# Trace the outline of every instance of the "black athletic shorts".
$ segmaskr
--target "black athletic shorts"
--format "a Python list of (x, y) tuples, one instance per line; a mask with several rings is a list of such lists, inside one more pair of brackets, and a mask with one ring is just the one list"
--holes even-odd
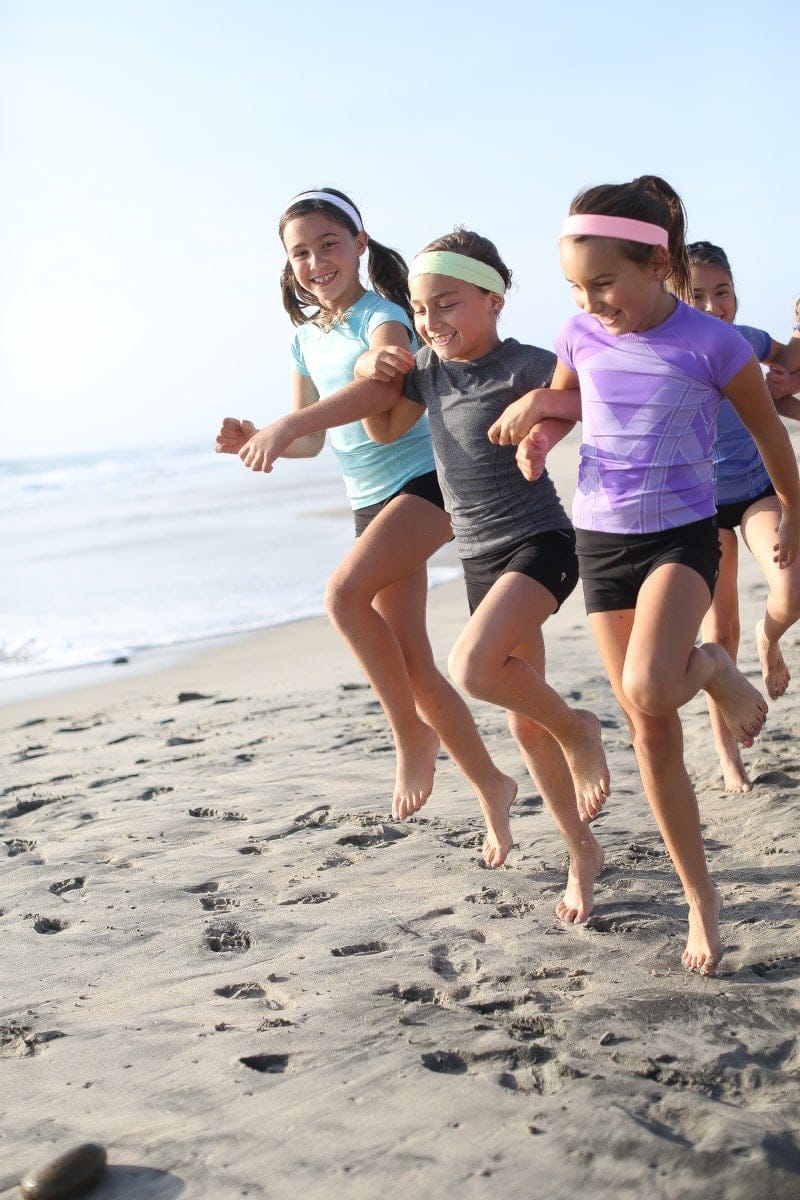
[(774, 487), (770, 484), (763, 492), (751, 499), (719, 505), (717, 511), (717, 523), (719, 528), (733, 530), (740, 525), (745, 512), (759, 500), (776, 495)]
[(647, 577), (660, 566), (671, 563), (687, 565), (696, 571), (705, 581), (713, 598), (719, 568), (720, 550), (716, 519), (712, 517), (658, 533), (633, 535), (577, 530), (577, 551), (587, 613), (633, 609), (640, 589)]
[(464, 574), (470, 613), (474, 612), (493, 585), (503, 575), (512, 571), (529, 577), (547, 589), (556, 599), (556, 612), (574, 589), (578, 580), (578, 562), (575, 550), (575, 532), (571, 530), (550, 530), (534, 536), (525, 541), (492, 554), (461, 560)]
[(426, 500), (443, 510), (445, 506), (436, 471), (431, 471), (408, 481), (393, 495), (380, 502), (353, 511), (356, 537), (360, 536), (379, 513), (399, 495), (412, 495)]

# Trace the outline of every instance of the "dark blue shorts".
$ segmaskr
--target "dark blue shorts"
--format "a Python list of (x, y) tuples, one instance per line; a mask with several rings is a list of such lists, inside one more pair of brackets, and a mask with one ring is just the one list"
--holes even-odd
[(552, 594), (556, 602), (556, 611), (572, 592), (578, 582), (578, 562), (575, 550), (575, 532), (570, 529), (548, 531), (531, 537), (525, 541), (491, 554), (461, 560), (464, 574), (470, 611), (472, 614), (494, 584), (502, 575), (512, 572), (519, 573), (539, 583)]

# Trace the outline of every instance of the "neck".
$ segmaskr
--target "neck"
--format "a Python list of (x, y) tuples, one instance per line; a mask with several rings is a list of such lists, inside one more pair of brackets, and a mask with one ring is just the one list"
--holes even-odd
[(666, 291), (662, 291), (654, 304), (648, 319), (640, 325), (636, 332), (643, 332), (656, 327), (662, 323), (670, 316), (677, 306), (677, 300), (674, 295)]
[(360, 281), (356, 281), (352, 289), (349, 289), (346, 294), (338, 298), (336, 302), (329, 308), (325, 308), (325, 312), (333, 319), (339, 319), (366, 293), (366, 289), (361, 285)]

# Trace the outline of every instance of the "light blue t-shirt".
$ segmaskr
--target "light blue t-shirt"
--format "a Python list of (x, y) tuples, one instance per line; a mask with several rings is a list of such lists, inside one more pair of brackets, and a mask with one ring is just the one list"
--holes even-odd
[[(412, 479), (435, 470), (427, 416), (423, 415), (411, 429), (391, 444), (379, 445), (370, 440), (360, 421), (330, 430), (331, 444), (340, 466), (351, 506), (356, 510), (386, 500)], [(327, 397), (353, 381), (356, 361), (370, 345), (370, 339), (375, 330), (387, 322), (398, 322), (409, 330), (414, 350), (416, 343), (410, 319), (402, 307), (368, 290), (347, 312), (342, 320), (326, 330), (310, 322), (299, 327), (292, 342), (293, 365), (300, 374), (311, 378), (321, 398)]]
[[(729, 399), (723, 397), (717, 421), (717, 432), (713, 452), (713, 463), (716, 501), (717, 505), (742, 502), (756, 498), (770, 485), (770, 478), (752, 436), (741, 420)], [(765, 331), (741, 325), (734, 326), (751, 346), (758, 361), (763, 363), (769, 352), (773, 340)]]

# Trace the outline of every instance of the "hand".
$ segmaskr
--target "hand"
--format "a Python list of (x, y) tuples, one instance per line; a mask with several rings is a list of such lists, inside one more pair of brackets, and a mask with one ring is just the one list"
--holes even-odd
[(215, 441), (215, 451), (219, 453), (238, 454), (241, 449), (256, 431), (255, 425), (250, 420), (240, 420), (233, 418), (227, 417), (223, 420)]
[(399, 346), (381, 346), (364, 352), (356, 362), (354, 373), (356, 379), (389, 383), (398, 376), (407, 374), (414, 365), (414, 355), (408, 350)]
[(550, 447), (548, 439), (542, 432), (534, 430), (527, 435), (519, 444), (516, 454), (516, 462), (523, 476), (530, 482), (534, 482), (540, 478), (545, 469), (547, 453)]
[(531, 394), (526, 394), (510, 404), (489, 428), (487, 436), (492, 443), (500, 445), (518, 445), (531, 429), (543, 416)]
[(791, 376), (787, 369), (779, 364), (773, 364), (770, 368), (766, 376), (766, 383), (773, 400), (781, 399), (792, 393), (791, 382)]
[(777, 529), (778, 541), (774, 546), (774, 554), (773, 561), (777, 562), (781, 569), (787, 568), (793, 564), (800, 548), (800, 516), (791, 515), (784, 509)]
[(254, 432), (238, 452), (241, 460), (250, 470), (268, 473), (272, 471), (274, 462), (291, 444), (294, 439), (287, 426), (287, 418), (282, 418), (272, 424)]

